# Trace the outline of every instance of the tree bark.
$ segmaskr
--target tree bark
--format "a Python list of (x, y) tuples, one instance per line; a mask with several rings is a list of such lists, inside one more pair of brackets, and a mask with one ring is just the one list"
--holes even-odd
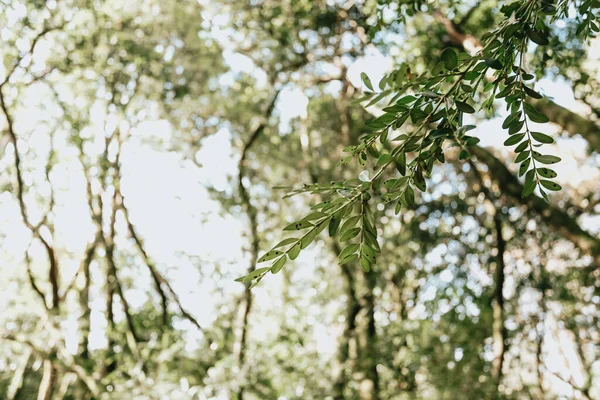
[(497, 251), (495, 275), (495, 285), (494, 298), (492, 303), (493, 313), (493, 346), (494, 358), (492, 362), (492, 377), (495, 381), (496, 387), (496, 392), (499, 393), (499, 388), (502, 378), (502, 370), (506, 348), (506, 330), (504, 325), (505, 319), (504, 299), (503, 293), (505, 278), (505, 267), (504, 256), (506, 244), (502, 234), (502, 223), (500, 211), (496, 210), (494, 217), (494, 225), (496, 237), (496, 245)]
[(567, 134), (572, 137), (579, 135), (585, 139), (593, 152), (600, 153), (600, 126), (595, 122), (587, 119), (553, 102), (547, 98), (536, 100), (532, 99), (528, 101), (548, 117), (550, 121), (562, 127)]
[(378, 359), (379, 361), (377, 342), (377, 336), (375, 320), (375, 301), (374, 290), (376, 286), (377, 277), (375, 271), (363, 272), (366, 283), (368, 293), (364, 296), (366, 313), (365, 346), (363, 353), (361, 357), (364, 367), (364, 378), (360, 384), (360, 391), (359, 395), (361, 400), (379, 400), (379, 377), (377, 369)]
[(542, 199), (534, 195), (523, 198), (521, 195), (523, 187), (519, 181), (505, 165), (489, 151), (476, 145), (470, 148), (472, 153), (477, 157), (477, 159), (487, 165), (490, 177), (496, 181), (502, 194), (512, 198), (521, 204), (528, 207), (529, 210), (537, 212), (542, 218), (546, 224), (554, 228), (557, 232), (570, 241), (583, 253), (592, 257), (596, 266), (600, 266), (600, 240), (582, 229), (574, 218), (570, 216), (564, 211), (546, 202)]

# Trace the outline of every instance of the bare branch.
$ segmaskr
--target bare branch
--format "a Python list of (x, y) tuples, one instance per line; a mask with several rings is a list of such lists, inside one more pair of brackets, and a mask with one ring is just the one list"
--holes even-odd
[[(78, 377), (86, 386), (94, 396), (98, 396), (99, 390), (95, 379), (89, 376), (83, 367), (79, 366), (68, 353), (62, 352), (55, 359), (63, 368), (76, 374)], [(43, 359), (50, 359), (50, 354), (36, 346), (33, 342), (27, 339), (18, 337), (18, 336), (10, 334), (2, 334), (0, 338), (27, 346), (37, 356)]]

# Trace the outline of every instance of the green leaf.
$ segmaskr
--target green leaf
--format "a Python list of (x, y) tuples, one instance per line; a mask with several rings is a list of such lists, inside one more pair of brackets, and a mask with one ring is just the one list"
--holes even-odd
[(330, 237), (334, 237), (336, 234), (339, 226), (341, 222), (341, 215), (333, 215), (329, 222), (329, 233)]
[(538, 168), (538, 170), (537, 170), (539, 175), (545, 178), (549, 178), (551, 179), (557, 177), (557, 173), (553, 170), (548, 168)]
[(298, 256), (301, 250), (301, 244), (300, 242), (290, 248), (287, 253), (290, 259), (291, 260), (295, 260)]
[(536, 99), (540, 99), (544, 97), (543, 96), (534, 90), (526, 86), (523, 87), (524, 90), (527, 94), (529, 96)]
[(404, 152), (400, 152), (396, 157), (395, 164), (396, 162), (396, 167), (398, 171), (402, 176), (406, 175), (406, 155)]
[(556, 156), (550, 155), (543, 155), (537, 152), (533, 152), (533, 156), (535, 160), (540, 162), (540, 163), (549, 165), (557, 163), (562, 160), (561, 159), (561, 158)]
[(549, 44), (549, 41), (545, 32), (533, 30), (531, 28), (527, 33), (528, 37), (534, 42), (539, 45), (545, 45)]
[(529, 145), (529, 141), (524, 141), (515, 148), (515, 153), (520, 153), (525, 150), (528, 146)]
[(503, 65), (500, 62), (500, 61), (494, 58), (486, 58), (484, 61), (487, 66), (494, 69), (499, 70), (503, 69)]
[(358, 221), (359, 221), (361, 217), (360, 215), (356, 215), (347, 219), (342, 226), (340, 230), (340, 234), (342, 234), (349, 229), (355, 226)]
[(283, 256), (274, 262), (271, 268), (271, 272), (272, 274), (276, 274), (282, 269), (285, 264), (287, 260), (287, 258), (285, 255)]
[(411, 103), (415, 101), (416, 99), (417, 98), (411, 95), (408, 95), (400, 99), (396, 102), (396, 105), (406, 105)]
[(365, 272), (369, 272), (371, 268), (371, 264), (369, 260), (367, 258), (363, 257), (361, 257), (360, 261), (360, 265), (363, 271)]
[(390, 154), (384, 153), (379, 158), (376, 164), (377, 167), (381, 166), (393, 160), (393, 158)]
[(236, 281), (245, 283), (249, 282), (263, 274), (267, 272), (272, 268), (270, 267), (262, 267), (256, 269), (247, 275), (243, 277), (237, 278)]
[(395, 215), (398, 215), (402, 208), (402, 204), (401, 200), (397, 200), (399, 201), (397, 202), (394, 210)]
[(515, 160), (516, 163), (519, 163), (523, 161), (529, 157), (530, 151), (524, 151), (520, 153), (519, 154)]
[(526, 197), (532, 194), (535, 189), (536, 185), (536, 181), (534, 180), (535, 170), (532, 169), (526, 174), (525, 183), (522, 193), (522, 197)]
[(376, 251), (367, 244), (363, 242), (361, 249), (361, 254), (371, 261), (373, 263), (375, 262), (376, 258)]
[(412, 187), (408, 186), (402, 196), (402, 202), (405, 207), (410, 208), (414, 208), (415, 204), (415, 195), (414, 191)]
[(547, 189), (553, 191), (558, 191), (562, 189), (561, 185), (559, 185), (559, 184), (549, 180), (540, 180), (541, 185)]
[(351, 244), (345, 247), (340, 253), (338, 257), (340, 261), (344, 259), (350, 255), (356, 252), (360, 246), (360, 244), (356, 243), (355, 244)]
[(521, 111), (519, 111), (509, 115), (504, 121), (502, 125), (503, 130), (504, 129), (507, 129), (513, 122), (520, 119), (521, 115)]
[(359, 155), (358, 159), (359, 163), (362, 166), (366, 166), (367, 156), (365, 151), (362, 151)]
[(459, 154), (459, 160), (464, 160), (470, 158), (470, 154), (466, 149), (462, 149)]
[(360, 233), (361, 229), (357, 227), (358, 228), (353, 228), (348, 230), (341, 235), (339, 240), (342, 242), (349, 240), (355, 237)]
[(317, 212), (319, 211), (315, 212), (314, 212), (301, 219), (301, 222), (311, 221), (317, 219), (322, 218), (327, 216), (328, 214), (321, 212)]
[(426, 190), (426, 183), (421, 171), (420, 168), (417, 168), (414, 175), (413, 180), (414, 186), (418, 188), (420, 191), (425, 192)]
[(319, 230), (315, 228), (310, 231), (304, 236), (300, 239), (301, 249), (302, 249), (306, 248), (316, 237), (319, 231)]
[(366, 87), (372, 91), (374, 91), (372, 84), (370, 79), (366, 73), (362, 72), (360, 76), (361, 76), (362, 81)]
[[(275, 258), (283, 254), (283, 252), (276, 250), (271, 250), (258, 259), (257, 263), (261, 263)], [(295, 238), (294, 241), (296, 240)]]
[(355, 253), (347, 256), (342, 259), (339, 260), (339, 264), (342, 265), (353, 261), (357, 259), (359, 254)]
[(529, 158), (527, 159), (521, 163), (518, 176), (520, 177), (526, 173), (528, 169), (531, 162), (531, 159)]
[(475, 109), (467, 103), (459, 101), (456, 101), (456, 103), (457, 109), (465, 113), (469, 113), (470, 114), (475, 113)]
[(312, 227), (314, 225), (307, 221), (298, 221), (291, 224), (290, 224), (283, 229), (285, 231), (300, 230)]
[(449, 47), (445, 49), (444, 50), (441, 55), (441, 58), (444, 63), (445, 67), (449, 70), (456, 68), (458, 64), (458, 60), (457, 56), (455, 52), (452, 48)]
[(279, 242), (278, 244), (273, 247), (273, 249), (275, 249), (288, 245), (297, 241), (299, 239), (293, 238), (288, 238)]
[(532, 137), (536, 140), (541, 143), (553, 143), (554, 141), (554, 139), (548, 135), (540, 132), (531, 132)]
[(466, 142), (465, 142), (467, 146), (473, 146), (479, 143), (480, 142), (480, 138), (472, 137), (465, 136)]
[(516, 144), (520, 142), (524, 138), (525, 134), (523, 133), (519, 134), (516, 134), (509, 137), (504, 143), (505, 146), (511, 146)]
[(525, 112), (530, 119), (534, 122), (541, 123), (545, 123), (549, 121), (548, 117), (541, 113), (530, 104), (528, 103), (523, 103), (525, 111)]

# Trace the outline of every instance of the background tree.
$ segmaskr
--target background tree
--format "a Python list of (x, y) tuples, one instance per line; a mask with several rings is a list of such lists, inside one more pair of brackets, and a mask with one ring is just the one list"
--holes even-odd
[[(241, 399), (598, 398), (598, 238), (598, 99), (594, 94), (598, 79), (598, 1), (458, 2), (385, 1), (145, 1), (134, 3), (71, 0), (66, 2), (0, 2), (3, 66), (0, 70), (1, 142), (0, 255), (4, 283), (0, 392), (8, 399), (237, 398)], [(296, 237), (269, 251), (282, 237), (281, 228)], [(233, 280), (247, 274), (242, 285)]]

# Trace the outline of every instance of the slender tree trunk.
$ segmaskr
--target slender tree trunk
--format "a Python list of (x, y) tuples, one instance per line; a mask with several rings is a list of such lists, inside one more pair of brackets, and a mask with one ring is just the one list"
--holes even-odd
[(39, 387), (37, 396), (37, 400), (50, 400), (54, 391), (56, 381), (57, 377), (57, 373), (56, 369), (50, 360), (47, 359), (43, 361), (43, 372), (41, 381)]
[(108, 375), (115, 370), (116, 364), (114, 348), (115, 344), (114, 342), (115, 328), (116, 326), (114, 318), (114, 288), (113, 290), (114, 283), (114, 279), (112, 274), (112, 270), (107, 262), (106, 269), (106, 276), (105, 297), (106, 311), (107, 327), (106, 331), (107, 341), (107, 354), (104, 375)]
[[(274, 95), (263, 116), (263, 120), (252, 133), (247, 141), (244, 145), (238, 167), (238, 190), (249, 221), (251, 242), (250, 245), (250, 262), (248, 270), (249, 273), (255, 269), (258, 258), (259, 247), (260, 245), (258, 231), (258, 211), (251, 201), (250, 195), (244, 183), (247, 169), (247, 155), (254, 143), (263, 132), (275, 108), (276, 102), (280, 92), (278, 89)], [(253, 302), (253, 296), (250, 288), (250, 284), (246, 284), (243, 297), (244, 303), (244, 307), (238, 355), (238, 365), (243, 374), (246, 358), (246, 345), (248, 334), (248, 324)], [(241, 384), (237, 397), (240, 400), (244, 398), (245, 385)]]
[(376, 286), (377, 277), (375, 271), (365, 272), (364, 277), (366, 281), (368, 291), (364, 297), (365, 302), (366, 316), (365, 345), (362, 357), (365, 378), (360, 382), (360, 400), (380, 400), (379, 389), (379, 377), (377, 369), (378, 360), (379, 360), (375, 319), (375, 301), (374, 290)]
[(79, 294), (79, 302), (82, 310), (82, 314), (79, 320), (80, 338), (80, 350), (81, 348), (80, 356), (85, 361), (89, 359), (89, 352), (88, 348), (89, 342), (89, 337), (91, 325), (91, 311), (89, 303), (89, 296), (91, 285), (91, 271), (90, 267), (95, 251), (95, 245), (86, 251), (86, 260), (84, 261), (83, 268), (84, 285)]
[[(352, 264), (344, 264), (340, 266), (345, 283), (347, 300), (346, 307), (345, 326), (340, 339), (337, 359), (338, 358), (339, 371), (335, 379), (333, 387), (334, 399), (339, 400), (345, 399), (344, 390), (347, 386), (349, 372), (352, 372), (352, 368), (349, 368), (348, 362), (352, 358), (351, 351), (351, 342), (356, 341), (355, 335), (357, 324), (357, 317), (361, 309), (355, 289), (355, 281), (353, 273), (356, 269), (353, 269)], [(339, 245), (336, 241), (333, 245), (335, 254), (339, 254), (341, 250)]]
[(14, 372), (11, 382), (7, 390), (6, 400), (12, 400), (16, 399), (23, 384), (24, 379), (27, 368), (32, 352), (30, 349), (26, 349), (25, 353), (19, 363), (17, 368)]
[(504, 326), (505, 318), (504, 300), (503, 293), (505, 278), (505, 269), (504, 256), (506, 244), (502, 234), (502, 223), (500, 211), (496, 210), (494, 217), (494, 222), (496, 237), (497, 256), (495, 274), (495, 285), (494, 298), (492, 303), (493, 313), (493, 348), (494, 358), (492, 362), (492, 377), (495, 381), (497, 395), (502, 378), (502, 370), (506, 348), (506, 330)]

